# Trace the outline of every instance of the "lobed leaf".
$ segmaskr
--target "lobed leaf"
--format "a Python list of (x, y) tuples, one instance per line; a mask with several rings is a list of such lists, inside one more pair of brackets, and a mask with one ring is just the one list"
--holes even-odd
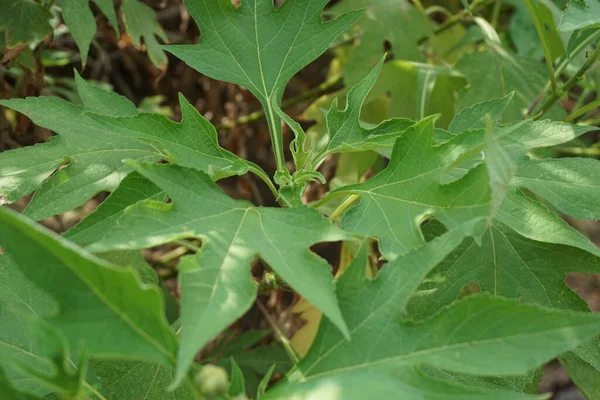
[(197, 255), (185, 257), (180, 268), (180, 281), (182, 289), (182, 346), (179, 355), (177, 378), (178, 383), (199, 349), (241, 315), (250, 307), (256, 295), (256, 287), (247, 268), (257, 254), (300, 294), (324, 312), (342, 332), (346, 332), (346, 326), (339, 312), (329, 265), (307, 249), (312, 245), (319, 242), (349, 239), (349, 235), (334, 227), (314, 210), (305, 207), (285, 209), (255, 207), (246, 201), (233, 200), (221, 191), (205, 173), (173, 165), (133, 164), (137, 171), (150, 180), (170, 196), (172, 203), (168, 204), (147, 201), (129, 208), (113, 230), (104, 239), (89, 248), (93, 251), (99, 252), (115, 249), (127, 249), (151, 247), (178, 239), (197, 237), (203, 240), (202, 250)]
[[(11, 203), (39, 188), (24, 213), (37, 221), (72, 209), (82, 204), (97, 193), (103, 191), (114, 191), (132, 169), (121, 161), (128, 159), (143, 161), (156, 161), (164, 159), (206, 171), (215, 179), (247, 172), (250, 167), (257, 172), (260, 168), (221, 148), (218, 143), (216, 129), (180, 96), (183, 119), (179, 124), (159, 114), (137, 114), (134, 106), (125, 98), (116, 94), (102, 91), (78, 79), (77, 84), (84, 105), (78, 106), (54, 97), (46, 97), (4, 100), (0, 104), (28, 115), (36, 124), (54, 131), (59, 135), (47, 143), (4, 152), (0, 156), (0, 194), (6, 202)], [(56, 169), (68, 162), (66, 168)]]
[(419, 227), (426, 218), (433, 216), (450, 228), (454, 229), (475, 219), (491, 215), (491, 193), (487, 168), (482, 165), (471, 171), (462, 179), (449, 184), (440, 183), (444, 173), (472, 146), (468, 143), (477, 139), (477, 135), (466, 133), (441, 146), (433, 146), (433, 118), (426, 118), (407, 130), (397, 141), (392, 152), (390, 163), (386, 169), (365, 183), (343, 187), (333, 192), (333, 196), (351, 194), (361, 195), (361, 203), (348, 212), (343, 221), (344, 229), (362, 234), (379, 238), (382, 253), (385, 258), (392, 259), (424, 243)]
[(329, 22), (322, 23), (321, 13), (328, 0), (288, 0), (276, 9), (272, 0), (244, 0), (237, 9), (229, 0), (185, 0), (185, 4), (199, 27), (201, 34), (199, 44), (193, 45), (166, 46), (167, 50), (198, 71), (212, 78), (241, 85), (251, 91), (259, 100), (265, 110), (270, 129), (276, 161), (283, 163), (281, 123), (272, 104), (280, 102), (287, 83), (296, 73), (326, 50), (334, 39), (358, 19), (361, 12), (354, 11)]
[(361, 398), (375, 390), (384, 394), (396, 390), (396, 397), (417, 398), (528, 398), (521, 394), (472, 389), (434, 380), (419, 373), (414, 367), (423, 363), (454, 372), (481, 375), (513, 375), (525, 373), (556, 355), (577, 345), (594, 336), (600, 329), (600, 321), (596, 315), (552, 310), (487, 296), (474, 296), (453, 305), (430, 319), (415, 323), (403, 322), (398, 320), (411, 295), (429, 271), (448, 256), (465, 236), (459, 231), (450, 231), (385, 266), (376, 279), (369, 281), (365, 278), (365, 256), (363, 252), (338, 281), (340, 302), (353, 340), (347, 341), (324, 320), (311, 350), (288, 381), (276, 387), (266, 398), (284, 398), (289, 397), (308, 398), (316, 393), (343, 398)]

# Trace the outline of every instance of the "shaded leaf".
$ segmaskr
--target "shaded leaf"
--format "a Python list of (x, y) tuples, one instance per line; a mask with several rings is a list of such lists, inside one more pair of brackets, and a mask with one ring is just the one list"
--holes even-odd
[[(64, 0), (62, 6), (62, 15), (80, 51), (83, 66), (85, 67), (87, 59), (89, 48), (97, 28), (94, 16), (89, 6), (89, 2), (80, 0)], [(118, 27), (114, 5), (111, 0), (92, 0), (108, 18), (115, 29), (118, 29)]]
[[(494, 45), (490, 45), (487, 50), (480, 52), (465, 55), (455, 64), (454, 69), (466, 76), (470, 86), (459, 93), (456, 106), (460, 109), (491, 99), (503, 97), (515, 91), (514, 99), (508, 106), (503, 116), (508, 121), (518, 120), (527, 112), (542, 91), (548, 80), (546, 67), (537, 60), (510, 54), (506, 50)], [(548, 115), (561, 119), (565, 111), (555, 104)]]
[(175, 390), (168, 390), (173, 381), (174, 373), (174, 368), (145, 362), (140, 362), (120, 360), (109, 360), (105, 361), (93, 361), (91, 365), (103, 384), (107, 387), (116, 398), (120, 400), (194, 400), (195, 398), (190, 390), (187, 383), (182, 385)]
[[(133, 359), (150, 361), (168, 365), (174, 361), (177, 345), (174, 335), (167, 325), (163, 312), (163, 300), (157, 287), (148, 285), (142, 285), (131, 269), (116, 268), (80, 250), (58, 236), (7, 209), (0, 209), (0, 244), (14, 260), (25, 277), (51, 297), (57, 309), (44, 319), (62, 331), (71, 344), (83, 344), (90, 357), (114, 357), (120, 355)], [(44, 269), (38, 268), (38, 260), (44, 259)], [(118, 336), (118, 342), (111, 339)]]
[(168, 61), (166, 55), (158, 42), (157, 37), (166, 42), (167, 38), (157, 20), (156, 14), (153, 9), (142, 2), (137, 0), (124, 0), (121, 8), (127, 31), (133, 42), (137, 47), (141, 47), (143, 42), (147, 49), (148, 55), (153, 64), (161, 69), (165, 69)]
[(162, 201), (166, 199), (165, 193), (155, 185), (137, 172), (132, 172), (124, 179), (116, 190), (105, 200), (97, 207), (97, 209), (68, 231), (63, 236), (76, 243), (92, 243), (100, 240), (124, 213), (126, 208), (140, 201), (147, 200), (153, 200)]
[(32, 40), (40, 40), (52, 32), (52, 28), (49, 23), (52, 16), (48, 9), (44, 7), (39, 3), (33, 0), (0, 0), (0, 9), (2, 12), (0, 15), (0, 35), (4, 36), (4, 45), (9, 48), (26, 43)]
[(408, 0), (348, 0), (337, 3), (327, 11), (336, 16), (341, 15), (355, 9), (365, 8), (364, 14), (353, 28), (348, 31), (349, 35), (357, 33), (359, 38), (357, 45), (353, 49), (345, 62), (344, 71), (344, 78), (347, 85), (354, 85), (374, 66), (381, 57), (386, 43), (391, 46), (391, 54), (395, 60), (421, 61), (425, 58), (418, 50), (418, 40), (431, 34), (430, 24), (426, 16), (415, 7)]
[(560, 158), (562, 159), (525, 160), (519, 164), (519, 169), (511, 184), (516, 187), (524, 187), (534, 192), (549, 202), (562, 212), (579, 219), (594, 220), (600, 219), (600, 183), (598, 179), (600, 175), (600, 161), (587, 158)]

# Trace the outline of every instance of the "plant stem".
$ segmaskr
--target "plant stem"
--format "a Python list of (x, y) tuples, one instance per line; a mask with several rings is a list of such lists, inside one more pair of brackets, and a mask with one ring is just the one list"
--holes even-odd
[(569, 115), (563, 119), (563, 122), (571, 122), (578, 118), (595, 109), (600, 107), (600, 100), (596, 100), (588, 104), (573, 112)]
[(496, 0), (492, 11), (491, 23), (492, 27), (496, 30), (498, 26), (500, 14), (501, 9), (503, 0)]
[[(588, 37), (581, 42), (578, 46), (574, 48), (570, 55), (571, 59), (580, 53), (591, 43), (597, 39), (600, 35), (600, 31), (598, 31)], [(551, 86), (550, 80), (546, 85), (533, 103), (530, 107), (527, 113), (525, 114), (524, 119), (528, 118), (533, 115), (539, 103), (545, 96)], [(556, 77), (560, 76), (569, 64), (570, 59), (566, 55), (563, 55), (556, 69)]]
[(281, 342), (288, 355), (294, 364), (294, 365), (298, 365), (300, 361), (300, 357), (296, 352), (291, 343), (287, 337), (280, 328), (277, 322), (275, 321), (261, 301), (257, 297), (256, 302), (257, 306), (263, 314), (273, 329), (276, 335)]
[[(533, 19), (535, 27), (541, 42), (544, 53), (544, 56), (550, 77), (551, 86), (554, 94), (559, 97), (561, 94), (559, 90), (553, 64), (553, 59), (547, 35), (541, 15), (537, 6), (534, 2), (534, 0), (525, 0), (525, 2)], [(498, 0), (496, 4), (501, 2)]]
[[(578, 123), (578, 125), (587, 126), (599, 126), (600, 124), (600, 118), (594, 118), (596, 119), (592, 119), (588, 120)], [(594, 147), (596, 147), (600, 146), (600, 142), (599, 142), (595, 144)]]
[(205, 400), (204, 396), (203, 395), (198, 387), (195, 383), (194, 378), (191, 374), (192, 374), (191, 370), (186, 380), (186, 381), (195, 400)]
[(337, 209), (333, 212), (329, 218), (333, 221), (334, 220), (339, 216), (345, 212), (360, 196), (355, 194), (349, 197), (340, 204)]
[(560, 152), (564, 154), (583, 156), (589, 156), (600, 157), (600, 148), (594, 148), (574, 147), (556, 147), (555, 149)]
[(267, 174), (259, 167), (252, 164), (251, 164), (247, 170), (253, 173), (261, 179), (268, 187), (276, 199), (280, 196), (276, 188), (271, 180)]
[[(562, 88), (562, 92), (566, 92), (574, 86), (585, 73), (596, 61), (600, 56), (600, 45), (595, 50), (589, 57), (582, 67), (566, 82)], [(553, 95), (545, 102), (540, 111), (540, 112), (533, 117), (534, 120), (537, 120), (543, 116), (554, 104), (560, 97), (557, 93), (553, 93)]]
[(109, 400), (104, 396), (91, 385), (87, 382), (84, 381), (84, 386), (100, 400)]
[[(443, 32), (448, 29), (452, 27), (462, 21), (468, 16), (470, 15), (469, 10), (464, 9), (459, 12), (451, 17), (438, 27), (433, 30), (433, 36)], [(479, 8), (485, 5), (491, 4), (494, 0), (475, 0), (471, 6), (471, 12), (475, 12)], [(422, 44), (429, 40), (432, 37), (424, 37), (419, 40), (417, 44)]]
[(316, 209), (319, 208), (330, 201), (337, 198), (348, 195), (352, 195), (352, 193), (342, 193), (344, 192), (336, 193), (330, 192), (323, 197), (315, 202), (311, 204), (311, 207)]
[(421, 1), (422, 0), (413, 0), (413, 3), (418, 10), (425, 15), (426, 13), (426, 11)]
[(179, 245), (195, 252), (197, 252), (201, 251), (201, 248), (196, 246), (193, 244), (185, 240), (176, 240), (172, 242), (175, 243)]
[[(299, 103), (310, 99), (316, 96), (319, 96), (328, 92), (340, 84), (341, 84), (342, 80), (341, 76), (326, 82), (304, 92), (300, 95), (289, 99), (282, 102), (281, 108), (283, 109), (288, 108)], [(260, 120), (265, 117), (265, 110), (260, 110), (240, 117), (234, 120), (228, 120), (216, 126), (217, 129), (229, 129), (239, 125), (241, 125)]]
[(166, 253), (159, 257), (158, 262), (163, 265), (169, 265), (169, 263), (178, 258), (181, 257), (187, 253), (188, 249), (188, 247), (181, 246), (174, 249)]

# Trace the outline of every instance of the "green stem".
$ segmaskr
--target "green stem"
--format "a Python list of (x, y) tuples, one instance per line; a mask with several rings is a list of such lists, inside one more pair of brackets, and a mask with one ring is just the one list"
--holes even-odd
[[(589, 44), (594, 42), (600, 35), (600, 30), (599, 30), (582, 41), (578, 46), (574, 48), (570, 55), (570, 58), (564, 55), (562, 56), (556, 69), (556, 77), (559, 77), (564, 71), (569, 64), (570, 59), (573, 58), (583, 51)], [(524, 119), (528, 118), (533, 115), (539, 103), (546, 95), (551, 86), (550, 80), (549, 81), (534, 102), (524, 117)]]
[(259, 299), (256, 299), (256, 303), (258, 308), (263, 314), (274, 331), (275, 334), (281, 342), (288, 355), (292, 361), (294, 365), (298, 365), (300, 361), (300, 357), (296, 352), (291, 343), (287, 337), (280, 328), (278, 324), (272, 317), (269, 312)]
[(336, 210), (332, 213), (330, 217), (329, 217), (331, 221), (333, 221), (347, 210), (355, 201), (359, 199), (360, 196), (355, 194), (349, 197), (340, 204)]
[(201, 248), (196, 246), (193, 244), (185, 240), (176, 240), (172, 242), (175, 243), (179, 245), (195, 252), (197, 252), (201, 251)]
[[(600, 56), (600, 44), (582, 66), (562, 87), (562, 92), (568, 92), (581, 78), (585, 73), (596, 61)], [(537, 120), (543, 116), (554, 104), (560, 97), (557, 93), (553, 93), (553, 95), (545, 102), (540, 111), (540, 112), (533, 117), (534, 120)]]
[[(579, 124), (577, 125), (588, 126), (599, 126), (600, 124), (600, 118), (594, 118), (596, 119), (592, 119), (577, 123)], [(596, 147), (600, 146), (600, 142), (597, 143), (592, 146)]]
[(100, 400), (109, 400), (104, 396), (91, 385), (87, 382), (84, 381), (84, 386)]
[(415, 6), (419, 11), (425, 15), (426, 15), (426, 11), (425, 8), (422, 3), (421, 0), (413, 0), (413, 2)]
[(268, 187), (276, 199), (280, 196), (276, 188), (271, 180), (264, 170), (263, 170), (259, 167), (255, 165), (251, 164), (248, 169), (249, 171), (253, 173), (261, 179)]
[(354, 193), (342, 192), (330, 192), (319, 200), (311, 204), (311, 207), (317, 209), (329, 202), (337, 198), (342, 197), (347, 195), (351, 195)]
[(560, 97), (561, 93), (559, 90), (553, 64), (553, 59), (551, 50), (547, 35), (541, 15), (537, 6), (534, 2), (534, 0), (525, 0), (525, 2), (533, 19), (535, 27), (541, 42), (550, 78), (551, 85), (554, 95)]
[[(451, 17), (433, 31), (433, 36), (443, 32), (464, 20), (464, 19), (470, 15), (469, 10), (464, 9), (459, 12)], [(494, 0), (475, 0), (471, 6), (471, 12), (473, 13), (479, 8), (486, 5), (491, 4)], [(417, 44), (422, 44), (429, 40), (432, 37), (424, 37), (419, 40)]]
[[(284, 109), (328, 92), (343, 82), (341, 77), (336, 78), (325, 82), (314, 88), (307, 90), (300, 95), (289, 99), (282, 102), (281, 108)], [(229, 129), (241, 125), (260, 120), (265, 117), (265, 110), (260, 110), (240, 117), (238, 119), (226, 121), (216, 126), (217, 129)]]
[(193, 398), (196, 400), (205, 400), (204, 396), (203, 395), (198, 387), (195, 383), (194, 378), (191, 374), (192, 374), (191, 370), (186, 380), (186, 382), (192, 393)]
[(187, 253), (188, 251), (188, 247), (180, 246), (162, 255), (157, 261), (161, 264), (167, 266), (165, 265), (170, 265), (171, 262), (176, 259), (181, 257)]
[(497, 30), (500, 14), (501, 9), (503, 0), (496, 0), (493, 7), (491, 20), (491, 24), (494, 29)]
[(596, 157), (600, 156), (600, 148), (593, 148), (573, 147), (556, 147), (555, 149), (561, 153), (570, 155), (585, 156), (591, 156)]
[(563, 122), (571, 122), (580, 117), (591, 111), (600, 107), (600, 100), (596, 100), (588, 104), (573, 112), (569, 115), (563, 119)]

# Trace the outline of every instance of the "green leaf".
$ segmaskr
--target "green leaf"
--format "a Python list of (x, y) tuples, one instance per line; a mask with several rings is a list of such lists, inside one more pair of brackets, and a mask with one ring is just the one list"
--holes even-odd
[(433, 216), (450, 228), (454, 229), (474, 219), (491, 215), (491, 196), (487, 168), (481, 165), (468, 173), (464, 178), (449, 184), (441, 184), (440, 181), (448, 168), (455, 163), (469, 146), (469, 142), (477, 139), (477, 135), (471, 132), (467, 132), (440, 146), (433, 146), (433, 126), (434, 118), (427, 118), (407, 130), (397, 141), (394, 147), (389, 165), (386, 169), (365, 183), (343, 187), (333, 192), (332, 196), (357, 194), (361, 196), (361, 202), (347, 213), (343, 221), (344, 229), (365, 235), (379, 238), (382, 253), (386, 259), (392, 259), (424, 243), (419, 227), (426, 218)]
[(349, 36), (358, 32), (359, 42), (353, 49), (344, 64), (344, 79), (347, 85), (355, 85), (375, 65), (381, 57), (386, 43), (391, 45), (391, 54), (395, 60), (418, 61), (423, 61), (424, 57), (418, 49), (418, 40), (431, 35), (430, 24), (426, 16), (422, 13), (407, 0), (346, 0), (336, 4), (327, 11), (335, 16), (341, 15), (355, 9), (362, 8), (366, 9), (364, 14), (353, 28), (348, 31)]
[[(0, 244), (14, 260), (25, 277), (42, 290), (56, 302), (58, 309), (44, 319), (64, 333), (72, 345), (83, 343), (86, 353), (91, 357), (103, 358), (119, 356), (169, 365), (174, 362), (177, 345), (174, 335), (166, 323), (163, 308), (163, 300), (156, 286), (141, 285), (137, 276), (132, 270), (112, 266), (80, 250), (58, 236), (15, 213), (3, 208), (0, 212)], [(44, 260), (44, 269), (38, 268), (38, 260)], [(107, 340), (116, 337), (120, 340)]]
[[(533, 59), (542, 59), (544, 55), (539, 36), (536, 30), (532, 15), (523, 0), (505, 0), (504, 2), (513, 6), (515, 10), (510, 19), (508, 31), (518, 54)], [(558, 32), (556, 27), (559, 24), (562, 13), (562, 5), (558, 5), (549, 0), (536, 0), (536, 5), (545, 28), (546, 33), (549, 42), (552, 58), (556, 59), (563, 54), (570, 35)]]
[(125, 250), (123, 251), (115, 251), (104, 253), (99, 255), (102, 259), (112, 264), (124, 267), (131, 267), (138, 272), (142, 283), (159, 285), (159, 280), (155, 270), (146, 262), (140, 251), (132, 250)]
[(253, 258), (258, 255), (278, 274), (299, 293), (320, 309), (345, 333), (346, 328), (338, 307), (334, 292), (333, 281), (328, 264), (307, 249), (317, 242), (344, 240), (351, 236), (334, 227), (314, 210), (304, 207), (289, 209), (258, 208), (245, 201), (233, 200), (223, 193), (205, 173), (173, 165), (138, 164), (134, 164), (136, 170), (169, 194), (173, 203), (167, 204), (148, 201), (129, 208), (116, 227), (102, 241), (91, 246), (90, 250), (99, 252), (114, 249), (151, 247), (178, 239), (197, 237), (203, 239), (202, 251), (196, 255), (183, 258), (180, 270), (180, 280), (182, 288), (182, 343), (179, 359), (178, 382), (189, 367), (197, 351), (250, 307), (256, 295), (256, 286), (253, 282), (248, 267)]
[[(95, 18), (89, 6), (89, 2), (84, 0), (64, 0), (62, 6), (62, 15), (80, 51), (83, 66), (85, 67), (87, 59), (89, 48), (97, 29)], [(114, 6), (110, 0), (92, 0), (98, 5), (101, 10), (109, 19), (115, 29), (119, 29), (118, 28)]]
[(455, 116), (448, 127), (448, 133), (457, 134), (469, 130), (482, 129), (486, 128), (488, 118), (490, 118), (493, 125), (497, 125), (506, 109), (511, 102), (514, 96), (514, 91), (503, 98), (491, 100), (475, 104), (464, 109)]
[(133, 117), (137, 115), (138, 111), (133, 103), (125, 97), (109, 91), (104, 90), (90, 82), (86, 82), (79, 74), (76, 70), (74, 70), (75, 80), (77, 91), (83, 107), (84, 111), (96, 114), (106, 115), (112, 117)]
[(422, 369), (428, 376), (449, 381), (453, 383), (473, 388), (477, 388), (490, 389), (498, 392), (504, 394), (508, 391), (512, 391), (517, 393), (536, 394), (539, 392), (539, 386), (542, 376), (543, 366), (527, 374), (518, 376), (512, 376), (492, 377), (471, 375), (455, 373), (426, 365)]
[(229, 0), (186, 0), (185, 4), (199, 27), (201, 34), (200, 42), (195, 45), (166, 46), (167, 50), (203, 74), (215, 79), (235, 83), (249, 89), (259, 100), (265, 110), (271, 133), (271, 137), (278, 167), (283, 165), (283, 155), (281, 123), (273, 107), (273, 103), (279, 103), (288, 82), (296, 73), (325, 51), (333, 40), (359, 18), (361, 12), (353, 12), (326, 23), (321, 22), (321, 12), (328, 0), (288, 0), (276, 10), (272, 0), (244, 0), (237, 10)]
[(600, 219), (600, 183), (598, 179), (600, 175), (600, 161), (587, 158), (563, 158), (559, 159), (533, 160), (525, 160), (519, 164), (519, 169), (511, 184), (516, 187), (524, 187), (534, 192), (549, 202), (562, 212), (579, 219), (594, 220)]
[(31, 320), (36, 317), (49, 318), (58, 311), (58, 305), (53, 298), (27, 280), (14, 261), (8, 255), (2, 255), (0, 259), (0, 326), (4, 327), (0, 331), (0, 368), (19, 390), (41, 396), (48, 394), (47, 389), (42, 387), (32, 376), (10, 366), (15, 362), (24, 365), (28, 365), (31, 370), (35, 370), (42, 374), (51, 374), (53, 364), (35, 351), (35, 345), (28, 325), (23, 324), (22, 320)]
[(574, 381), (577, 386), (586, 396), (589, 400), (597, 400), (600, 393), (600, 343), (597, 339), (587, 343), (571, 352), (564, 354), (559, 358), (562, 366), (566, 369), (570, 378)]
[(236, 363), (234, 358), (231, 358), (231, 369), (230, 378), (231, 382), (229, 390), (229, 396), (235, 396), (246, 393), (244, 377), (241, 369), (237, 363)]
[(167, 388), (173, 383), (174, 369), (170, 367), (144, 362), (140, 362), (120, 360), (114, 360), (100, 361), (96, 360), (91, 363), (94, 371), (99, 376), (100, 380), (111, 392), (113, 396), (120, 400), (193, 400), (195, 399), (188, 385), (182, 385), (174, 391)]
[(541, 242), (527, 239), (498, 221), (494, 221), (493, 225), (483, 237), (481, 248), (471, 239), (464, 242), (443, 262), (439, 265), (434, 274), (443, 277), (443, 283), (426, 285), (422, 289), (431, 291), (415, 297), (411, 306), (411, 315), (425, 316), (434, 314), (439, 308), (449, 304), (457, 298), (463, 288), (473, 282), (477, 284), (482, 292), (486, 292), (499, 296), (519, 299), (524, 302), (533, 303), (555, 308), (580, 310), (586, 308), (584, 301), (563, 282), (568, 272), (600, 273), (600, 258), (582, 250), (562, 245)]
[(338, 97), (334, 100), (326, 116), (327, 132), (325, 138), (326, 144), (316, 156), (315, 165), (327, 156), (331, 154), (343, 152), (356, 152), (385, 147), (392, 147), (397, 137), (413, 125), (414, 121), (406, 119), (392, 119), (385, 121), (373, 128), (366, 128), (361, 125), (360, 116), (365, 99), (375, 83), (383, 66), (385, 56), (367, 76), (351, 89), (347, 96), (346, 107), (342, 110), (338, 109)]
[(36, 396), (21, 392), (16, 389), (13, 385), (10, 379), (9, 380), (4, 371), (0, 367), (0, 397), (3, 398), (13, 400), (41, 400), (41, 398)]
[(165, 34), (157, 20), (157, 16), (153, 9), (142, 2), (137, 0), (123, 0), (122, 7), (122, 12), (127, 31), (133, 42), (138, 47), (142, 47), (142, 38), (150, 59), (155, 66), (162, 69), (166, 69), (168, 60), (166, 55), (157, 41), (157, 37), (166, 42), (168, 40)]
[(334, 393), (340, 398), (357, 399), (364, 398), (374, 390), (385, 395), (396, 389), (395, 398), (456, 399), (460, 398), (497, 399), (528, 398), (521, 394), (471, 389), (428, 378), (418, 372), (415, 367), (425, 364), (453, 372), (489, 376), (522, 374), (597, 334), (600, 329), (600, 319), (596, 315), (552, 310), (487, 296), (472, 296), (445, 309), (430, 319), (414, 323), (400, 321), (399, 318), (411, 295), (429, 271), (448, 256), (464, 237), (460, 231), (450, 231), (383, 267), (376, 279), (369, 281), (365, 276), (365, 255), (359, 256), (338, 281), (338, 296), (353, 339), (347, 342), (337, 331), (331, 329), (328, 321), (322, 321), (317, 337), (309, 353), (286, 383), (275, 388), (266, 398), (284, 398), (288, 395), (299, 395)]
[(65, 237), (76, 243), (91, 243), (99, 241), (124, 213), (126, 208), (143, 200), (153, 200), (162, 201), (166, 199), (165, 193), (155, 185), (137, 172), (132, 172), (124, 179), (116, 190), (105, 200), (100, 204), (96, 210), (89, 215), (78, 224), (64, 234)]
[(371, 97), (389, 95), (389, 117), (401, 117), (418, 120), (434, 114), (442, 114), (437, 125), (446, 127), (455, 113), (456, 92), (467, 84), (465, 78), (459, 73), (448, 67), (405, 61), (396, 60), (386, 63), (383, 67), (381, 75), (371, 94)]
[(562, 31), (572, 31), (578, 29), (584, 29), (600, 27), (600, 0), (588, 0), (587, 2), (577, 1), (570, 1), (563, 13), (558, 29)]
[(588, 239), (543, 205), (517, 191), (508, 193), (496, 216), (499, 221), (517, 232), (521, 235), (532, 240), (550, 243), (562, 244), (579, 248), (593, 254), (600, 256), (600, 249), (592, 243)]
[(0, 15), (0, 35), (4, 37), (5, 46), (9, 48), (15, 47), (33, 40), (41, 40), (52, 32), (52, 28), (49, 23), (52, 16), (48, 9), (44, 7), (39, 3), (33, 0), (0, 0), (0, 9), (2, 12)]
[[(77, 83), (84, 106), (77, 106), (54, 97), (43, 97), (0, 101), (0, 104), (28, 115), (36, 124), (54, 131), (59, 135), (48, 143), (0, 153), (0, 194), (5, 202), (13, 202), (39, 188), (25, 212), (29, 217), (38, 220), (73, 209), (101, 191), (113, 191), (132, 169), (121, 160), (156, 161), (166, 159), (208, 172), (214, 179), (247, 172), (248, 170), (261, 171), (258, 167), (221, 148), (218, 144), (216, 130), (196, 109), (180, 96), (183, 120), (179, 124), (159, 114), (133, 114), (134, 108), (130, 102), (121, 96), (112, 93), (101, 91), (78, 78)], [(93, 114), (101, 102), (106, 105), (98, 109), (108, 115)], [(55, 172), (66, 161), (68, 166)]]
[[(491, 44), (485, 51), (464, 55), (454, 66), (455, 70), (463, 74), (469, 82), (469, 87), (459, 92), (457, 103), (458, 108), (460, 109), (495, 98), (501, 98), (515, 91), (515, 97), (502, 116), (509, 121), (519, 120), (526, 113), (542, 91), (548, 80), (546, 67), (537, 60), (510, 54), (506, 50)], [(551, 116), (560, 119), (566, 113), (556, 104), (551, 110)]]
[(87, 370), (87, 360), (84, 354), (78, 355), (77, 363), (72, 360), (69, 344), (66, 337), (56, 327), (41, 319), (36, 318), (24, 322), (29, 324), (36, 354), (52, 362), (52, 369), (50, 373), (41, 371), (36, 366), (15, 362), (14, 367), (20, 370), (27, 376), (32, 377), (43, 387), (47, 388), (47, 393), (52, 393), (67, 398), (80, 398), (85, 389), (83, 387)]

